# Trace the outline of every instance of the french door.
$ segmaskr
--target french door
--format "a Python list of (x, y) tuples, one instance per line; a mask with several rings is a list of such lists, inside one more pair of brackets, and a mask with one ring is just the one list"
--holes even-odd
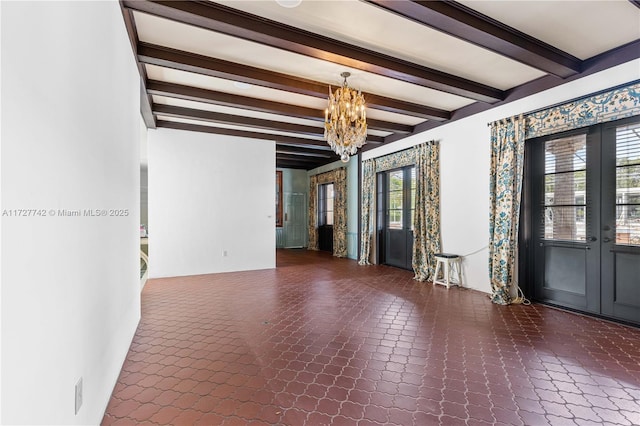
[(378, 174), (378, 243), (379, 263), (390, 265), (406, 269), (412, 269), (413, 239), (413, 218), (415, 206), (415, 190), (416, 186), (415, 167), (411, 166), (384, 172)]
[(527, 141), (527, 195), (529, 199), (525, 201), (530, 210), (530, 221), (527, 225), (532, 247), (529, 251), (529, 268), (532, 273), (534, 298), (544, 302), (624, 321), (640, 324), (640, 118), (637, 117), (557, 135)]

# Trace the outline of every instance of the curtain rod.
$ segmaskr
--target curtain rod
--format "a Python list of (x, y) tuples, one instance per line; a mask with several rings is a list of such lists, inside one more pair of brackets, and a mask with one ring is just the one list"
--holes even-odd
[(517, 119), (521, 119), (526, 118), (525, 113), (520, 113), (520, 114), (500, 119), (487, 123), (487, 126), (491, 126), (501, 122), (505, 122), (514, 121), (517, 117)]

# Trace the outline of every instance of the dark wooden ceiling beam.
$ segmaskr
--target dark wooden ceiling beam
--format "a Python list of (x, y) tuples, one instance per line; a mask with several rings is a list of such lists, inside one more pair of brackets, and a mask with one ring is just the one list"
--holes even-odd
[(550, 74), (563, 78), (579, 73), (581, 69), (581, 60), (544, 42), (497, 21), (472, 9), (454, 1), (428, 1), (364, 0), (367, 2), (406, 18), (471, 43), (487, 49)]
[(195, 87), (163, 82), (154, 80), (147, 81), (147, 91), (153, 95), (156, 95), (192, 101), (201, 102), (222, 106), (249, 110), (267, 113), (278, 114), (318, 121), (324, 121), (323, 112), (316, 109), (254, 98), (222, 92), (204, 89)]
[[(318, 121), (324, 121), (323, 112), (315, 109), (288, 104), (264, 100), (221, 92), (152, 80), (148, 80), (147, 89), (149, 93), (156, 95), (235, 108), (246, 109), (267, 113), (284, 115)], [(414, 127), (401, 124), (367, 118), (367, 124), (370, 129), (406, 134), (410, 128), (412, 132)]]
[[(154, 114), (165, 116), (200, 120), (222, 124), (226, 124), (270, 130), (295, 133), (316, 137), (324, 137), (324, 129), (320, 127), (309, 126), (291, 123), (261, 119), (196, 109), (187, 108), (168, 105), (154, 104), (152, 106)], [(368, 135), (366, 141), (382, 143), (384, 138), (380, 136)]]
[[(292, 155), (285, 155), (276, 153), (276, 161), (280, 160), (289, 161), (293, 161), (301, 163), (314, 164), (320, 164), (324, 163), (327, 159), (317, 158), (303, 157)], [(339, 159), (338, 157), (334, 161)]]
[[(299, 145), (309, 145), (326, 146), (327, 142), (323, 140), (300, 138), (289, 136), (232, 129), (187, 123), (177, 122), (159, 119), (156, 119), (156, 126), (159, 128), (167, 128), (181, 130), (201, 132), (215, 134), (241, 137), (268, 140), (274, 141), (277, 143), (287, 143)], [(366, 145), (380, 146), (381, 143), (368, 141)]]
[[(326, 84), (258, 68), (201, 55), (161, 46), (144, 43), (139, 43), (137, 48), (139, 61), (143, 63), (240, 82), (325, 99), (327, 98), (329, 86)], [(405, 114), (426, 119), (442, 121), (450, 118), (450, 112), (444, 110), (368, 93), (364, 93), (365, 99), (368, 107), (394, 113)], [(405, 133), (404, 127), (400, 132)]]
[(302, 145), (294, 143), (286, 142), (282, 141), (278, 141), (276, 144), (277, 147), (281, 147), (290, 149), (303, 150), (301, 151), (307, 150), (311, 152), (315, 152), (328, 153), (333, 152), (328, 144), (320, 145)]
[(310, 162), (295, 160), (283, 159), (276, 157), (276, 167), (281, 167), (286, 166), (290, 168), (291, 165), (301, 166), (308, 170), (316, 168), (328, 163), (331, 161), (325, 162)]
[(276, 168), (289, 169), (295, 169), (310, 170), (325, 164), (310, 165), (310, 164), (295, 162), (297, 161), (276, 160)]
[(209, 2), (123, 0), (124, 5), (129, 8), (182, 23), (214, 31), (276, 48), (395, 79), (450, 93), (479, 101), (491, 103), (504, 99), (504, 91), (443, 72), (415, 64), (377, 52), (369, 50), (241, 11), (220, 4)]
[(246, 127), (251, 127), (266, 130), (276, 130), (286, 132), (293, 132), (315, 137), (323, 137), (323, 129), (318, 127), (300, 125), (296, 124), (259, 119), (254, 118), (195, 109), (167, 105), (153, 104), (153, 111), (157, 115), (198, 120), (222, 124), (228, 124)]
[[(640, 59), (640, 40), (633, 41), (583, 61), (583, 71), (564, 80), (551, 75), (543, 77), (510, 89), (508, 96), (505, 100), (493, 105), (477, 102), (461, 108), (453, 112), (451, 120), (447, 124), (454, 122), (527, 97), (559, 86), (568, 82), (577, 80), (626, 63)], [(422, 123), (416, 126), (413, 135), (417, 135), (424, 132), (438, 127), (444, 124), (431, 121)], [(385, 143), (392, 143), (405, 137), (400, 135), (391, 135), (385, 138)], [(374, 148), (365, 146), (362, 151)]]
[(275, 141), (276, 143), (281, 142), (286, 142), (305, 145), (326, 145), (326, 141), (311, 139), (301, 138), (265, 133), (255, 132), (217, 127), (170, 121), (159, 119), (157, 121), (157, 127), (200, 132), (223, 135), (251, 138)]
[(136, 25), (131, 10), (125, 8), (122, 2), (120, 2), (121, 11), (134, 56), (140, 77), (140, 112), (147, 128), (155, 128), (155, 120), (151, 108), (151, 96), (148, 94), (145, 86), (147, 79), (146, 69), (144, 65), (139, 62), (137, 58), (137, 47), (139, 42)]
[(287, 145), (276, 144), (276, 154), (289, 154), (298, 156), (311, 157), (323, 158), (327, 159), (334, 158), (338, 159), (339, 157), (332, 151), (323, 151), (315, 149), (308, 149), (304, 148), (287, 146)]
[(331, 163), (340, 159), (333, 159), (329, 160), (325, 159), (321, 161), (306, 161), (297, 159), (281, 158), (278, 156), (276, 156), (276, 167), (297, 168), (303, 168), (309, 170)]

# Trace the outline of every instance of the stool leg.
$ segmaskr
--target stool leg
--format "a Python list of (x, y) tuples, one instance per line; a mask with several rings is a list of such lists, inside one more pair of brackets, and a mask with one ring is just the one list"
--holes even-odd
[(441, 261), (437, 261), (436, 267), (433, 279), (433, 284), (437, 284), (440, 268)]
[(447, 289), (449, 289), (450, 285), (450, 275), (449, 260), (447, 259), (445, 263), (444, 268), (445, 281)]
[(459, 257), (456, 262), (457, 268), (458, 284), (461, 288), (463, 286), (462, 271), (461, 264), (461, 260)]
[(455, 260), (451, 260), (450, 265), (450, 279), (451, 285), (457, 284), (457, 275), (456, 264)]

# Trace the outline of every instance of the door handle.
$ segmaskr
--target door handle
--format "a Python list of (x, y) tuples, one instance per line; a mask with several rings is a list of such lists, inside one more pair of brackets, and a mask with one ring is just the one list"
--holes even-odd
[(608, 237), (604, 237), (606, 238), (603, 238), (603, 242), (607, 243), (612, 241), (612, 239)]
[(593, 242), (597, 241), (597, 237), (593, 236), (592, 236), (588, 238), (588, 241)]

